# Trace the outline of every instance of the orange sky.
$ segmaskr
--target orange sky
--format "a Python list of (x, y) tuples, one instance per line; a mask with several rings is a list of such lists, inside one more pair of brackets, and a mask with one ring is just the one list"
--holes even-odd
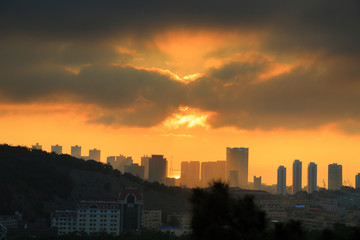
[[(261, 5), (251, 2), (187, 1), (143, 2), (141, 9), (130, 3), (115, 2), (106, 3), (79, 0), (78, 6), (64, 1), (60, 7), (51, 2), (29, 3), (34, 11), (28, 11), (9, 1), (4, 1), (0, 29), (4, 33), (0, 39), (0, 143), (30, 146), (38, 141), (48, 152), (51, 145), (63, 145), (63, 152), (69, 153), (71, 145), (81, 145), (84, 155), (92, 148), (102, 149), (102, 161), (106, 162), (106, 156), (124, 154), (139, 162), (141, 156), (147, 154), (164, 154), (173, 170), (172, 175), (177, 175), (181, 161), (208, 161), (225, 160), (225, 147), (246, 147), (250, 148), (249, 165), (249, 181), (253, 182), (253, 175), (262, 176), (263, 183), (276, 184), (276, 172), (279, 165), (287, 167), (287, 184), (291, 185), (292, 162), (297, 158), (303, 162), (303, 186), (306, 186), (307, 164), (312, 161), (318, 163), (318, 185), (322, 186), (323, 178), (327, 186), (327, 165), (333, 163), (343, 164), (343, 181), (353, 186), (355, 176), (360, 170), (358, 147), (360, 143), (360, 117), (358, 104), (360, 100), (360, 59), (359, 50), (360, 32), (353, 24), (360, 21), (358, 14), (350, 9), (358, 9), (358, 5), (331, 3), (321, 0), (312, 1), (310, 5), (285, 1), (278, 5), (264, 0)], [(68, 11), (65, 18), (61, 11), (54, 11), (59, 8)]]
[(262, 176), (262, 181), (267, 184), (276, 184), (276, 173), (278, 165), (284, 165), (287, 169), (287, 183), (291, 186), (291, 180), (292, 163), (294, 159), (300, 159), (303, 163), (303, 186), (306, 186), (307, 171), (306, 167), (309, 162), (316, 162), (318, 166), (318, 186), (323, 186), (323, 178), (327, 182), (327, 165), (334, 162), (341, 163), (343, 167), (343, 179), (354, 185), (354, 177), (360, 170), (356, 168), (360, 154), (357, 150), (360, 143), (358, 135), (351, 136), (342, 133), (330, 126), (318, 129), (305, 131), (301, 130), (291, 131), (282, 129), (267, 131), (255, 130), (251, 131), (232, 128), (210, 129), (202, 126), (186, 127), (182, 125), (176, 129), (165, 124), (149, 128), (133, 128), (105, 126), (87, 123), (85, 118), (79, 111), (68, 110), (82, 106), (34, 106), (28, 107), (12, 107), (12, 109), (19, 109), (19, 112), (10, 114), (0, 119), (2, 137), (0, 142), (15, 145), (24, 145), (29, 147), (37, 142), (43, 145), (44, 151), (50, 151), (51, 145), (59, 144), (63, 146), (63, 152), (69, 154), (71, 145), (81, 145), (83, 155), (87, 154), (89, 149), (96, 148), (101, 149), (102, 162), (106, 162), (106, 156), (122, 154), (132, 156), (135, 162), (140, 162), (140, 156), (148, 154), (163, 154), (170, 161), (169, 165), (173, 168), (173, 174), (177, 176), (181, 161), (208, 161), (225, 160), (225, 147), (249, 147), (250, 151), (249, 158), (249, 181), (253, 182), (253, 175)]

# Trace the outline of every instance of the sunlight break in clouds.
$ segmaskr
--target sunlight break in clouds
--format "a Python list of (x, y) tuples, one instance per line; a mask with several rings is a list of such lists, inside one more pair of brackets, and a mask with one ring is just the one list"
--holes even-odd
[(209, 115), (201, 112), (197, 110), (189, 108), (190, 107), (181, 105), (180, 107), (179, 105), (179, 111), (180, 109), (181, 113), (176, 113), (174, 114), (164, 122), (164, 126), (165, 126), (171, 129), (177, 129), (181, 127), (193, 128), (198, 126), (203, 127), (207, 129), (210, 127), (207, 123), (207, 119)]

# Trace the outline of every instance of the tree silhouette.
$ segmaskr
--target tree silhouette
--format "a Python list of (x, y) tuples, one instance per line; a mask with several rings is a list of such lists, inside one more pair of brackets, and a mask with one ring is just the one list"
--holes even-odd
[(191, 224), (193, 232), (192, 233), (192, 238), (201, 240), (224, 239), (241, 239), (248, 240), (264, 239), (266, 224), (265, 213), (257, 208), (252, 197), (247, 196), (242, 199), (234, 199), (230, 197), (228, 185), (222, 182), (212, 182), (208, 190), (198, 188), (194, 189), (190, 200), (192, 204), (192, 220)]

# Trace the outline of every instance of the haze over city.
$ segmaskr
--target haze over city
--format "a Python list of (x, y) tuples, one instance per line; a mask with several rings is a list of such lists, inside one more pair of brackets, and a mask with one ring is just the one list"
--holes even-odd
[(136, 1), (126, 4), (121, 1), (100, 2), (92, 1), (61, 2), (57, 1), (3, 1), (0, 5), (0, 119), (1, 143), (30, 146), (38, 142), (49, 152), (51, 145), (62, 144), (64, 153), (70, 153), (70, 146), (81, 145), (84, 153), (93, 148), (101, 149), (102, 162), (106, 162), (106, 157), (124, 154), (139, 162), (142, 155), (161, 154), (167, 158), (172, 168), (179, 170), (181, 161), (214, 161), (226, 159), (226, 147), (249, 147), (249, 168), (248, 181), (252, 182), (253, 176), (262, 176), (262, 183), (275, 184), (279, 165), (288, 168), (287, 183), (291, 183), (293, 160), (300, 159), (303, 165), (303, 187), (307, 176), (305, 168), (311, 161), (317, 164), (319, 187), (327, 178), (328, 164), (337, 163), (342, 165), (344, 181), (353, 186), (356, 174), (360, 171), (360, 121), (359, 116), (360, 88), (359, 47), (360, 37), (358, 3), (354, 1), (339, 5), (337, 1), (316, 1), (286, 2), (284, 1), (254, 1), (248, 2), (216, 1)]

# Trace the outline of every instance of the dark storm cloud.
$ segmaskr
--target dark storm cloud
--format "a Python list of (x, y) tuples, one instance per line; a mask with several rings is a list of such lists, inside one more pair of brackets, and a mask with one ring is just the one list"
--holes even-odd
[[(276, 127), (282, 127), (294, 129), (312, 128), (335, 122), (345, 122), (350, 119), (360, 119), (360, 111), (358, 107), (360, 100), (360, 71), (357, 64), (345, 61), (332, 63), (322, 59), (324, 65), (329, 67), (325, 70), (316, 65), (312, 67), (296, 67), (292, 71), (271, 78), (263, 82), (253, 83), (253, 77), (236, 77), (245, 73), (245, 76), (252, 76), (248, 70), (252, 69), (254, 75), (258, 72), (258, 68), (248, 68), (249, 63), (238, 63), (238, 65), (245, 65), (246, 69), (237, 66), (238, 71), (226, 71), (234, 73), (226, 77), (222, 76), (221, 81), (213, 75), (195, 82), (191, 83), (192, 96), (199, 96), (194, 100), (195, 106), (218, 114), (210, 118), (210, 124), (214, 127), (233, 126), (248, 129), (260, 128), (269, 129)], [(351, 75), (358, 80), (348, 81), (342, 77)], [(235, 63), (231, 63), (220, 69), (227, 69)], [(232, 84), (227, 84), (230, 80)]]
[(20, 67), (21, 71), (17, 72), (10, 71), (7, 75), (3, 74), (0, 80), (1, 87), (0, 92), (0, 96), (1, 102), (16, 103), (43, 102), (54, 101), (77, 102), (85, 104), (92, 104), (101, 108), (105, 115), (100, 114), (100, 117), (90, 117), (90, 121), (110, 125), (108, 124), (136, 126), (152, 126), (161, 122), (179, 106), (184, 101), (185, 91), (185, 85), (177, 81), (171, 80), (169, 76), (153, 71), (140, 70), (129, 67), (124, 67), (101, 64), (95, 64), (83, 67), (79, 74), (74, 74), (63, 69), (56, 68), (52, 68), (38, 72), (29, 67), (29, 70)]
[[(344, 131), (355, 131), (360, 125), (360, 111), (358, 107), (360, 100), (360, 29), (358, 25), (360, 18), (358, 1), (341, 2), (337, 1), (234, 1), (194, 0), (172, 1), (91, 1), (87, 0), (71, 1), (0, 1), (0, 99), (2, 103), (21, 103), (55, 101), (66, 101), (94, 105), (96, 110), (89, 115), (89, 122), (110, 125), (142, 126), (147, 127), (159, 124), (176, 111), (180, 104), (215, 113), (209, 120), (212, 127), (233, 126), (246, 129), (283, 127), (297, 129), (318, 127), (325, 124), (337, 122)], [(318, 53), (309, 65), (300, 65), (285, 73), (271, 77), (265, 81), (255, 82), (259, 74), (273, 68), (272, 62), (261, 58), (250, 61), (232, 60), (215, 69), (211, 69), (201, 78), (188, 84), (172, 80), (170, 76), (158, 71), (110, 64), (127, 64), (134, 56), (125, 52), (116, 52), (114, 43), (128, 37), (141, 43), (153, 38), (159, 33), (175, 29), (201, 30), (261, 33), (262, 39), (258, 50), (281, 59), (287, 56), (291, 59), (304, 58), (303, 54)], [(165, 53), (155, 52), (160, 55)]]
[(46, 0), (32, 1), (23, 0), (23, 1), (10, 0), (0, 2), (0, 26), (2, 38), (11, 35), (27, 35), (45, 38), (53, 38), (62, 40), (116, 38), (126, 35), (144, 36), (148, 37), (155, 33), (174, 28), (200, 28), (228, 30), (269, 31), (271, 34), (267, 48), (274, 49), (286, 49), (319, 48), (331, 50), (337, 53), (347, 52), (356, 54), (359, 50), (360, 32), (358, 25), (360, 21), (360, 1), (348, 1), (344, 2), (323, 0), (289, 1), (285, 0), (271, 1), (262, 0), (248, 1), (187, 0), (157, 1), (140, 0), (130, 1), (99, 1), (89, 0), (67, 1), (50, 1)]

